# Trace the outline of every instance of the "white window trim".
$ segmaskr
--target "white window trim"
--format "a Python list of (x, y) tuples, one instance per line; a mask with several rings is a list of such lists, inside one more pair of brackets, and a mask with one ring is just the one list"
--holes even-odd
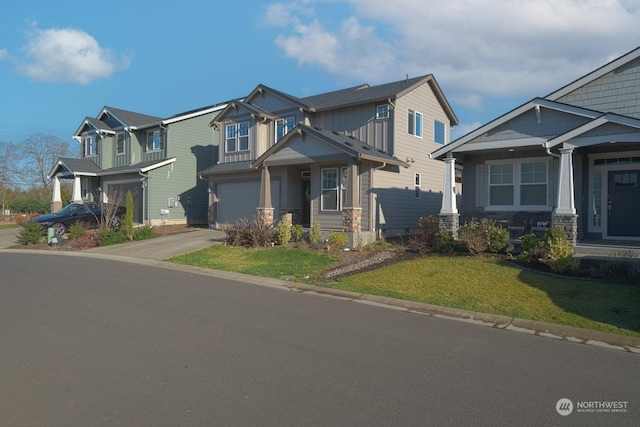
[[(84, 137), (83, 135), (84, 155), (86, 157), (92, 157), (97, 155), (97, 139), (96, 135), (85, 135)], [(91, 151), (90, 148), (94, 148)]]
[[(348, 172), (348, 167), (340, 166), (335, 167), (329, 167), (321, 169), (320, 178), (320, 197), (321, 211), (326, 212), (341, 212), (344, 207), (344, 200), (343, 191), (347, 191), (342, 178), (345, 174), (347, 181), (349, 177)], [(337, 209), (325, 209), (324, 206), (323, 190), (331, 190), (323, 188), (323, 170), (337, 170), (338, 175), (337, 178), (337, 188), (336, 186), (337, 194)], [(359, 190), (360, 181), (358, 176), (357, 186)]]
[[(389, 104), (378, 104), (380, 105), (376, 105), (376, 119), (379, 120), (389, 119), (390, 116), (389, 109), (390, 111)], [(381, 115), (380, 112), (380, 108), (382, 107), (386, 107), (386, 115)]]
[[(121, 156), (125, 155), (126, 151), (126, 136), (125, 132), (119, 132), (116, 134), (116, 138), (115, 151), (117, 156)], [(121, 135), (123, 139), (122, 150), (123, 151), (119, 152), (118, 147), (118, 139)]]
[[(533, 157), (529, 158), (522, 158), (499, 160), (493, 160), (485, 162), (487, 169), (487, 177), (486, 181), (487, 185), (486, 191), (487, 197), (487, 205), (484, 211), (551, 211), (553, 207), (549, 205), (550, 177), (550, 163), (548, 158), (540, 157)], [(546, 165), (546, 187), (547, 185), (546, 198), (547, 202), (546, 205), (520, 205), (520, 198), (521, 172), (521, 165), (524, 163), (534, 163), (536, 162), (544, 162)], [(490, 191), (491, 187), (490, 180), (490, 171), (491, 165), (496, 165), (499, 164), (513, 164), (513, 171), (514, 205), (490, 205)]]
[(414, 176), (414, 199), (421, 199), (421, 174), (419, 173), (415, 173)]
[[(160, 130), (153, 130), (147, 132), (147, 140), (146, 142), (147, 152), (156, 152), (161, 150), (162, 148), (162, 142), (161, 140), (162, 136)], [(158, 134), (158, 148), (154, 148), (154, 135)]]
[[(275, 122), (274, 137), (274, 141), (277, 142), (289, 133), (296, 125), (294, 116), (289, 116), (291, 117), (286, 117), (278, 119)], [(278, 123), (282, 123), (283, 133), (282, 137), (278, 137)], [(291, 121), (291, 129), (288, 125), (288, 121)]]
[[(447, 143), (447, 126), (445, 122), (437, 119), (434, 119), (434, 125), (433, 142), (437, 144), (444, 145), (448, 144)], [(441, 123), (443, 126), (443, 141), (441, 142), (436, 141), (436, 123)]]
[[(418, 138), (422, 139), (424, 134), (424, 115), (420, 112), (412, 109), (408, 109), (407, 114), (407, 118), (409, 122), (409, 116), (412, 111), (413, 115), (413, 133), (410, 133), (407, 126), (407, 130), (408, 134)], [(420, 135), (417, 131), (418, 117), (420, 117)]]
[[(250, 143), (250, 121), (244, 121), (242, 122), (234, 123), (225, 125), (225, 137), (224, 141), (225, 147), (225, 153), (232, 153), (245, 152), (249, 151)], [(247, 140), (247, 147), (242, 149), (240, 147), (240, 140), (241, 138), (240, 133), (241, 125), (247, 124), (247, 132), (246, 136)], [(228, 134), (227, 129), (231, 127), (235, 127), (235, 138), (228, 138), (227, 136)], [(235, 142), (235, 150), (228, 150), (228, 141), (232, 140), (236, 141)]]

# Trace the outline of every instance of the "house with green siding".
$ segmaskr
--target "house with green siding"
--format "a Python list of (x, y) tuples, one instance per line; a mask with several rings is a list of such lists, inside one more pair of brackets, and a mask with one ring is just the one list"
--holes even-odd
[(78, 158), (60, 158), (49, 173), (49, 178), (53, 180), (52, 211), (58, 211), (62, 206), (60, 191), (60, 180), (73, 180), (72, 202), (94, 201), (118, 204), (124, 206), (126, 193), (131, 190), (134, 201), (134, 222), (147, 225), (166, 224), (206, 224), (208, 207), (208, 183), (197, 176), (197, 171), (209, 167), (217, 162), (218, 150), (218, 133), (213, 131), (208, 125), (226, 105), (219, 104), (184, 112), (165, 119), (107, 106), (103, 107), (96, 117), (85, 117), (73, 137), (78, 141), (80, 152)]
[(220, 133), (219, 162), (198, 171), (209, 180), (209, 215), (211, 228), (253, 217), (275, 223), (282, 218), (305, 227), (318, 223), (325, 233), (332, 231), (346, 233), (353, 248), (364, 245), (380, 237), (407, 233), (415, 229), (421, 216), (437, 215), (442, 203), (444, 164), (429, 158), (429, 153), (449, 142), (450, 129), (459, 122), (432, 74), (374, 86), (367, 84), (302, 98), (259, 84), (247, 97), (230, 102), (210, 123)]

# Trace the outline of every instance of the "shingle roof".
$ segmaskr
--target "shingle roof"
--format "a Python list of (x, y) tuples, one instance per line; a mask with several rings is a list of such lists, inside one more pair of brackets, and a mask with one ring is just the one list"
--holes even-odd
[(63, 164), (69, 171), (79, 173), (97, 174), (101, 171), (100, 167), (92, 160), (88, 159), (66, 158), (60, 158), (59, 162)]
[(104, 109), (111, 113), (120, 121), (124, 124), (128, 126), (138, 127), (162, 121), (162, 118), (138, 113), (120, 109), (107, 106), (105, 106)]
[(430, 75), (423, 76), (375, 86), (370, 86), (366, 84), (349, 88), (307, 97), (301, 99), (302, 102), (314, 107), (319, 110), (334, 108), (340, 106), (358, 104), (383, 99), (391, 98), (404, 91), (430, 76)]
[(237, 171), (243, 171), (247, 172), (252, 170), (251, 165), (253, 161), (243, 161), (237, 162), (224, 163), (213, 165), (203, 170), (198, 172), (198, 175), (208, 175), (220, 173), (225, 173)]
[(87, 117), (84, 119), (97, 129), (101, 130), (105, 130), (113, 132), (113, 130), (109, 125), (102, 121), (95, 118)]

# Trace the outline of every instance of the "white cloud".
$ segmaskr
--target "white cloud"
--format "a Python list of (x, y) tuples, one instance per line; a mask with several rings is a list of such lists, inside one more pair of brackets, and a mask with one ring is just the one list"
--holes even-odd
[(87, 84), (94, 80), (111, 76), (115, 70), (128, 68), (131, 60), (125, 56), (118, 57), (107, 49), (102, 48), (92, 36), (81, 30), (70, 28), (64, 29), (52, 29), (36, 30), (25, 47), (27, 54), (27, 58), (21, 69), (26, 75), (36, 80), (47, 81), (61, 81)]
[[(543, 96), (614, 58), (634, 48), (640, 37), (640, 9), (631, 0), (538, 0), (534, 1), (474, 0), (449, 0), (445, 2), (417, 0), (319, 0), (307, 2), (307, 10), (315, 10), (315, 16), (298, 15), (292, 4), (277, 4), (273, 10), (288, 11), (287, 20), (291, 25), (276, 38), (276, 43), (288, 57), (297, 59), (298, 64), (320, 66), (337, 75), (372, 83), (390, 80), (388, 76), (420, 75), (432, 72), (450, 97), (456, 97), (469, 108), (482, 108), (482, 97)], [(335, 3), (345, 3), (351, 16), (323, 15), (323, 6), (335, 11)], [(337, 20), (342, 26), (330, 27)]]

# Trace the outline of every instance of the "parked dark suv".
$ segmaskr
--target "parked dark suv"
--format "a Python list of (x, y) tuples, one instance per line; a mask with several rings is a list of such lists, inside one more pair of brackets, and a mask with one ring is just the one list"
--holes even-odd
[[(101, 207), (98, 203), (90, 202), (85, 203), (77, 203), (69, 204), (59, 211), (54, 213), (42, 215), (33, 218), (29, 221), (41, 224), (45, 229), (49, 228), (53, 228), (56, 233), (61, 235), (67, 232), (70, 225), (79, 222), (88, 228), (96, 228), (101, 222), (105, 220), (103, 214)], [(110, 208), (117, 209), (112, 215), (107, 215), (111, 217), (111, 227), (118, 228), (120, 224), (120, 218), (125, 214), (125, 208), (119, 206)]]

